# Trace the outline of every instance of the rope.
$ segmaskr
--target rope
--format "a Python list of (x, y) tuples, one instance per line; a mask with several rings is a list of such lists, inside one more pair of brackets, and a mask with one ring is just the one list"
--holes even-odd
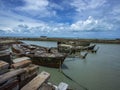
[(84, 89), (84, 90), (88, 90), (88, 88), (80, 84), (74, 80), (69, 76), (67, 75), (61, 70), (61, 73), (70, 80), (74, 82)]

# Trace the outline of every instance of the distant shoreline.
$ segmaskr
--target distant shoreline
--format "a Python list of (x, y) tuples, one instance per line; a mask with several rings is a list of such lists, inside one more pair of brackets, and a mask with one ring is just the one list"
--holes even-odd
[(73, 41), (86, 42), (96, 43), (100, 43), (113, 44), (120, 44), (120, 39), (87, 39), (73, 38), (58, 38), (44, 37), (35, 38), (31, 38), (25, 37), (27, 38), (23, 37), (25, 38), (21, 37), (0, 37), (0, 40), (27, 40), (40, 41), (67, 41), (65, 42), (69, 41)]

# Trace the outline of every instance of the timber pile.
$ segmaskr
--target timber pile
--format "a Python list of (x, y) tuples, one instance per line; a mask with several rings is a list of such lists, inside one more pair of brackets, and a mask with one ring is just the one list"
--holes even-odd
[(0, 75), (5, 73), (9, 71), (9, 70), (8, 67), (9, 69), (9, 64), (5, 62), (0, 60)]
[[(0, 90), (18, 90), (28, 83), (30, 81), (36, 76), (37, 76), (39, 69), (40, 68), (36, 65), (32, 64), (33, 63), (29, 60), (28, 59), (30, 58), (24, 57), (22, 58), (18, 58), (13, 60), (13, 64), (10, 66), (7, 62), (0, 60)], [(11, 67), (10, 69), (8, 68)]]
[[(42, 72), (36, 77), (26, 85), (20, 90), (42, 90), (40, 89), (43, 84), (50, 78), (50, 74), (46, 72), (42, 71), (44, 72)], [(48, 90), (50, 90), (49, 88)], [(44, 88), (44, 90), (45, 90), (45, 89)]]
[(22, 87), (26, 84), (36, 76), (37, 76), (39, 69), (38, 65), (32, 64), (31, 60), (29, 59), (31, 58), (25, 57), (20, 57), (22, 58), (18, 58), (13, 60), (13, 64), (11, 66), (13, 69), (17, 69), (22, 68), (24, 71), (25, 69), (25, 71), (22, 82), (20, 83), (20, 87)]

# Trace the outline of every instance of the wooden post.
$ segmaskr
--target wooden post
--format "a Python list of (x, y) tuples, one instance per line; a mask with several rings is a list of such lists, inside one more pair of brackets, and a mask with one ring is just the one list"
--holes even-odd
[(61, 73), (61, 59), (60, 62), (59, 70)]

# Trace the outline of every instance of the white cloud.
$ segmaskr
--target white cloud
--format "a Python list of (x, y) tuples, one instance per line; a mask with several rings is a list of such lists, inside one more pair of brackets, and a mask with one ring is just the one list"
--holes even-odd
[(24, 25), (28, 25), (29, 27), (36, 26), (40, 26), (42, 22), (43, 24), (45, 23), (39, 20), (36, 20), (28, 17), (19, 15), (10, 11), (9, 12), (5, 12), (1, 10), (0, 13), (1, 13), (0, 16), (0, 21), (3, 21), (1, 22), (0, 23), (0, 29), (5, 30), (7, 29), (5, 28), (11, 28), (12, 29), (19, 25), (24, 24)]
[(0, 25), (4, 26), (0, 28), (2, 30), (8, 33), (17, 33), (15, 34), (20, 33), (22, 34), (27, 33), (25, 34), (29, 33), (34, 34), (45, 33), (49, 33), (64, 32), (79, 31), (90, 31), (99, 30), (97, 31), (102, 30), (111, 30), (113, 27), (113, 25), (108, 23), (103, 20), (97, 20), (95, 19), (91, 16), (90, 16), (85, 20), (79, 20), (71, 24), (65, 23), (56, 23), (40, 22), (40, 21), (38, 22), (34, 20), (28, 18), (24, 19), (25, 20), (21, 22), (21, 21), (18, 20), (26, 17), (19, 16), (19, 15), (14, 17), (15, 14), (11, 13), (11, 16), (7, 17), (9, 18), (4, 17), (0, 17), (0, 19), (4, 20), (2, 21), (4, 22), (0, 23)]
[(76, 11), (81, 12), (81, 10), (91, 9), (95, 9), (99, 7), (100, 7), (106, 3), (106, 0), (88, 0), (90, 1), (86, 0), (74, 0), (71, 2), (71, 6), (75, 7), (76, 9)]
[(18, 10), (25, 12), (30, 15), (40, 17), (38, 18), (42, 17), (45, 17), (56, 16), (56, 11), (54, 10), (50, 7), (51, 3), (47, 0), (24, 0), (25, 4), (24, 6), (17, 7), (17, 11)]
[(104, 20), (97, 20), (95, 19), (91, 16), (89, 16), (87, 20), (84, 21), (80, 20), (76, 22), (71, 25), (71, 30), (80, 31), (87, 31), (85, 30), (89, 31), (87, 30), (93, 31), (91, 30), (95, 31), (93, 30), (99, 30), (97, 31), (102, 30), (110, 30), (114, 27), (112, 26), (114, 25), (106, 23)]
[(120, 5), (115, 5), (117, 6), (114, 6), (111, 12), (109, 13), (113, 15), (113, 17), (109, 17), (115, 21), (120, 21)]
[(21, 9), (26, 10), (34, 10), (38, 11), (41, 10), (45, 10), (49, 3), (47, 0), (24, 0), (25, 2), (25, 6), (21, 7)]

